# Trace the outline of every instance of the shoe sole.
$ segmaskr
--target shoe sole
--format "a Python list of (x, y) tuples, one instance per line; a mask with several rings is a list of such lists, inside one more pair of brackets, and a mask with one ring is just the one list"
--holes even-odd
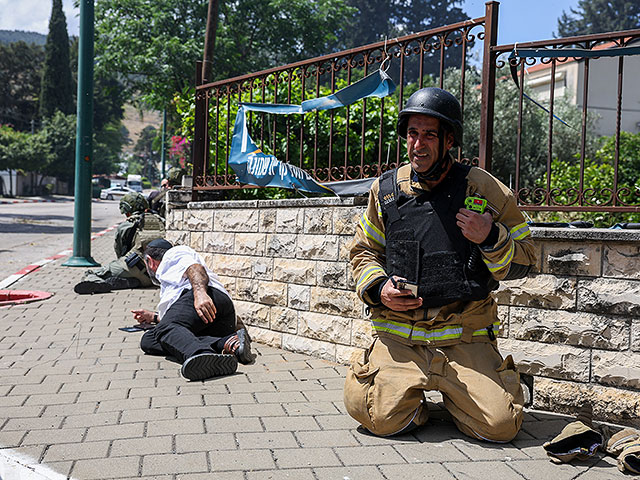
[(238, 359), (241, 363), (246, 364), (252, 364), (255, 360), (256, 356), (251, 352), (251, 340), (248, 333), (245, 329), (238, 330), (236, 333), (240, 342), (238, 349), (236, 353)]
[(238, 364), (237, 359), (233, 355), (209, 353), (205, 353), (190, 357), (183, 364), (181, 370), (181, 374), (185, 379), (193, 381), (202, 380), (218, 376), (223, 376), (232, 374), (236, 372)]
[(80, 294), (108, 293), (112, 291), (111, 287), (105, 283), (100, 283), (88, 282), (83, 281), (75, 285), (74, 289), (75, 293)]

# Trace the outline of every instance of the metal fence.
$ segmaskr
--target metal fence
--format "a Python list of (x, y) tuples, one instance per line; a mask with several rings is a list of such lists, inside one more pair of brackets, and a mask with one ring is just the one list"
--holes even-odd
[[(639, 183), (627, 158), (621, 158), (621, 117), (623, 113), (623, 96), (625, 51), (616, 56), (617, 76), (607, 87), (617, 88), (615, 142), (608, 177), (610, 185), (599, 177), (598, 186), (589, 185), (591, 166), (604, 163), (589, 148), (597, 143), (590, 129), (589, 76), (593, 64), (603, 59), (580, 55), (610, 47), (625, 47), (640, 39), (640, 30), (569, 38), (514, 45), (497, 45), (498, 1), (487, 2), (484, 17), (238, 77), (196, 86), (195, 140), (193, 147), (194, 200), (201, 191), (241, 188), (228, 164), (234, 120), (240, 102), (298, 104), (307, 99), (328, 95), (356, 81), (384, 65), (389, 65), (389, 73), (398, 86), (395, 94), (382, 99), (367, 99), (340, 110), (282, 117), (252, 111), (247, 121), (251, 135), (261, 149), (305, 170), (320, 182), (326, 182), (373, 177), (403, 162), (404, 152), (395, 132), (397, 113), (409, 95), (422, 86), (433, 85), (449, 89), (460, 98), (465, 118), (479, 114), (475, 132), (466, 127), (464, 147), (456, 152), (458, 161), (477, 164), (493, 173), (514, 190), (520, 205), (524, 210), (640, 212)], [(556, 78), (559, 67), (573, 62), (580, 67), (580, 81), (576, 83), (573, 110), (579, 110), (579, 125), (570, 125), (570, 135), (558, 130), (559, 113)], [(529, 85), (532, 70), (549, 68), (549, 89), (543, 100), (537, 100)], [(482, 63), (480, 67), (468, 65), (468, 53), (474, 42), (482, 42)], [(527, 132), (533, 117), (547, 125), (544, 132)], [(569, 185), (562, 184), (562, 169), (572, 169), (577, 179)], [(526, 56), (535, 49), (554, 52), (546, 56)], [(199, 62), (195, 79), (201, 79)], [(573, 138), (574, 144), (568, 146), (566, 138)]]
[[(261, 148), (281, 160), (303, 168), (319, 181), (324, 182), (364, 178), (378, 175), (387, 169), (397, 166), (403, 153), (396, 134), (395, 123), (399, 109), (409, 94), (426, 85), (443, 86), (449, 68), (459, 69), (461, 73), (456, 92), (464, 105), (468, 50), (473, 42), (485, 38), (483, 17), (415, 34), (217, 82), (196, 86), (195, 140), (193, 148), (194, 192), (239, 187), (227, 163), (235, 116), (240, 102), (300, 104), (303, 100), (330, 94), (364, 77), (384, 64), (397, 86), (395, 94), (382, 99), (366, 99), (339, 111), (321, 112), (283, 117), (261, 113), (251, 113), (247, 121), (252, 136)], [(459, 150), (458, 156), (461, 161), (463, 153)]]
[[(537, 211), (563, 211), (640, 212), (640, 159), (621, 155), (622, 116), (633, 117), (632, 128), (640, 127), (640, 112), (635, 104), (623, 109), (623, 94), (634, 96), (628, 104), (638, 102), (637, 71), (640, 67), (640, 57), (630, 57), (640, 53), (640, 48), (628, 48), (640, 40), (640, 30), (626, 31), (491, 47), (491, 54), (498, 68), (498, 78), (517, 82), (517, 117), (512, 119), (517, 133), (513, 168), (514, 182), (512, 186), (522, 209)], [(544, 137), (538, 139), (540, 151), (545, 153), (537, 166), (523, 160), (523, 125), (527, 121), (525, 111), (527, 107), (544, 116), (546, 125)], [(599, 122), (606, 130), (615, 124), (608, 151), (602, 144), (593, 126)], [(558, 105), (567, 101), (575, 108), (574, 122), (568, 122), (562, 115), (571, 115), (571, 111), (558, 112)], [(634, 67), (625, 74), (625, 59), (634, 61)], [(571, 136), (577, 139), (572, 144), (561, 143)], [(488, 97), (489, 103), (494, 101), (496, 92), (495, 88)], [(573, 181), (567, 184), (568, 175), (574, 176)], [(597, 118), (606, 113), (607, 118)], [(532, 171), (537, 173), (530, 179)], [(529, 96), (525, 90), (529, 86)]]

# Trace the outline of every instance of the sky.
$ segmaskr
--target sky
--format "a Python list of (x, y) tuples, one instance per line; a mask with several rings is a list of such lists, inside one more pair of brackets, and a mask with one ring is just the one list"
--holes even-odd
[[(549, 39), (553, 38), (553, 34), (557, 29), (557, 19), (561, 13), (577, 6), (578, 0), (501, 0), (499, 10), (498, 35), (498, 44), (507, 44)], [(34, 31), (40, 33), (47, 34), (51, 7), (51, 0), (0, 0), (0, 29)], [(67, 26), (69, 35), (79, 35), (79, 9), (73, 7), (74, 0), (63, 0), (63, 6), (67, 19)], [(471, 18), (483, 17), (485, 10), (485, 2), (481, 0), (464, 0), (462, 8)]]

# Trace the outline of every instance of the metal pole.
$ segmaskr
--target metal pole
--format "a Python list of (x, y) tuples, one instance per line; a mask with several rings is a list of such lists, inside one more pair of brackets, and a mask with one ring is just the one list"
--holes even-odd
[(94, 0), (80, 0), (80, 29), (78, 59), (77, 123), (75, 165), (74, 231), (73, 240), (73, 255), (62, 265), (80, 267), (100, 265), (91, 256), (90, 246), (91, 210), (91, 178), (93, 149), (92, 145), (93, 125), (93, 94), (94, 28)]
[[(196, 61), (196, 71), (195, 84), (196, 88), (195, 95), (195, 114), (194, 137), (194, 145), (192, 149), (193, 180), (192, 193), (192, 201), (197, 201), (196, 180), (199, 176), (205, 175), (206, 171), (206, 132), (207, 126), (206, 95), (206, 91), (198, 91), (197, 87), (202, 84), (202, 77), (203, 61)], [(226, 118), (228, 122), (229, 114)]]
[(496, 73), (496, 67), (495, 60), (496, 54), (492, 52), (491, 47), (497, 45), (497, 36), (499, 3), (495, 1), (490, 1), (485, 4), (485, 33), (483, 55), (481, 102), (481, 114), (479, 148), (479, 166), (491, 172), (492, 151), (493, 145), (493, 125)]
[(166, 109), (167, 108), (163, 109), (163, 114), (161, 146), (161, 180), (165, 178), (166, 174), (166, 158), (165, 153), (166, 125), (166, 121), (167, 117), (166, 113)]
[(201, 80), (199, 84), (204, 84), (211, 81), (213, 60), (215, 49), (215, 42), (217, 29), (219, 4), (218, 0), (209, 0), (208, 5), (208, 10), (203, 58), (203, 66)]

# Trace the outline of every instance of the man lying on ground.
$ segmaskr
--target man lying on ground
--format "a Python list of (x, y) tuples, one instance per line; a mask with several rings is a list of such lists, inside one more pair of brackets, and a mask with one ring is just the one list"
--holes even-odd
[(145, 332), (141, 340), (141, 348), (145, 353), (153, 355), (170, 355), (182, 363), (181, 374), (186, 379), (195, 381), (235, 373), (239, 361), (244, 364), (252, 363), (255, 357), (251, 352), (249, 334), (243, 325), (237, 325), (233, 302), (215, 273), (208, 269), (199, 254), (187, 246), (174, 246), (166, 240), (158, 239), (149, 243), (145, 251), (145, 262), (152, 281), (160, 286), (160, 301), (156, 312), (141, 309), (132, 311), (136, 320), (141, 323), (159, 322), (156, 327)]

